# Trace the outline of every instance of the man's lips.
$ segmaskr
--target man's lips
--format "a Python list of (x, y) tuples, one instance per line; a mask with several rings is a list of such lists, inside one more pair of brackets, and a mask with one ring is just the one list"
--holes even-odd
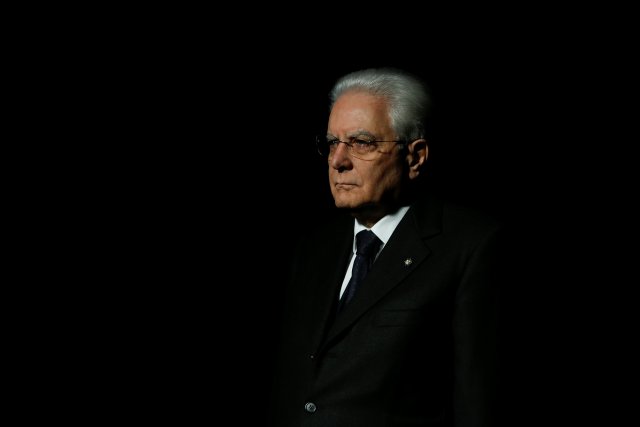
[(334, 184), (336, 188), (343, 189), (351, 188), (356, 186), (356, 184), (350, 183), (336, 183)]

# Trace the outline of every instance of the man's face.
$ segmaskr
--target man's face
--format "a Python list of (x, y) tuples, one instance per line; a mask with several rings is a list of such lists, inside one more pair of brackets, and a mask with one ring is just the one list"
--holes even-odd
[[(396, 153), (399, 149), (393, 141), (381, 144), (382, 153), (378, 153), (374, 160), (362, 160), (351, 156), (346, 145), (341, 143), (337, 147), (335, 152), (328, 158), (330, 188), (337, 207), (351, 209), (369, 207), (376, 208), (391, 200), (397, 199), (402, 181), (404, 158)], [(342, 141), (348, 141), (353, 137), (365, 135), (368, 140), (391, 141), (397, 138), (391, 127), (386, 104), (383, 100), (362, 92), (347, 92), (340, 96), (335, 103), (329, 117), (327, 135)]]

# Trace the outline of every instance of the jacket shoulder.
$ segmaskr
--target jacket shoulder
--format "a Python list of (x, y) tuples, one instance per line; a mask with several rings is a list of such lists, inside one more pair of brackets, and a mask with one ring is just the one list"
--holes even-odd
[(429, 196), (419, 200), (415, 203), (411, 211), (419, 229), (425, 237), (432, 234), (443, 234), (451, 236), (458, 235), (467, 239), (476, 237), (481, 238), (488, 234), (492, 234), (504, 228), (502, 221), (494, 215), (485, 210), (476, 207), (453, 202), (433, 196)]

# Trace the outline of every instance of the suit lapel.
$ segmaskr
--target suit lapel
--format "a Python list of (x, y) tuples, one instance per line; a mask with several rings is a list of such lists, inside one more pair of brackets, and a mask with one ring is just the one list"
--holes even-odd
[(441, 207), (439, 203), (434, 202), (426, 205), (418, 205), (411, 208), (399, 224), (372, 267), (368, 275), (359, 288), (356, 296), (338, 317), (328, 332), (327, 337), (323, 344), (327, 344), (347, 328), (409, 275), (430, 255), (430, 249), (425, 242), (426, 238), (440, 232), (441, 228)]

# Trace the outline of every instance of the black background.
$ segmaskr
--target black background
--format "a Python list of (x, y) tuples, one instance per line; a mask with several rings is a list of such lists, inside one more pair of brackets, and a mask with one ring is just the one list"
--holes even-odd
[(330, 5), (298, 7), (242, 3), (240, 9), (174, 5), (32, 9), (24, 17), (20, 31), (12, 31), (7, 56), (8, 112), (6, 210), (19, 214), (5, 225), (20, 243), (8, 246), (8, 264), (22, 281), (7, 279), (7, 289), (26, 295), (24, 299), (7, 298), (10, 320), (6, 329), (20, 340), (7, 342), (7, 353), (25, 359), (6, 366), (19, 379), (11, 397), (28, 406), (21, 415), (117, 421), (262, 425), (267, 405), (275, 336), (290, 243), (309, 225), (332, 213), (324, 163), (315, 154), (312, 137), (326, 124), (326, 94), (335, 78), (351, 70), (372, 66), (399, 66), (424, 77), (433, 89), (437, 117), (426, 174), (430, 183), (449, 198), (491, 211), (511, 226), (512, 280), (503, 293), (503, 409), (509, 426), (594, 423), (617, 426), (625, 408), (636, 408), (627, 389), (632, 380), (635, 314), (637, 216), (632, 208), (637, 200), (635, 142), (634, 45), (629, 11), (584, 5), (455, 6), (450, 11), (437, 4), (419, 12), (408, 7), (358, 5), (357, 13)]

